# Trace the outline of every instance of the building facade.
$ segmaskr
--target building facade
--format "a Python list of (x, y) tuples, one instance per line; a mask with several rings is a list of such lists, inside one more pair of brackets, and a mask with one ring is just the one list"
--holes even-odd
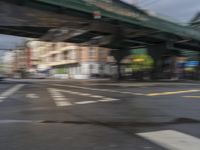
[(27, 53), (26, 49), (22, 48), (18, 49), (14, 49), (13, 52), (13, 71), (14, 73), (21, 72), (23, 70), (27, 70), (27, 62), (28, 56), (27, 58)]
[[(75, 44), (69, 43), (53, 43), (39, 42), (39, 44), (36, 44), (37, 46), (32, 47), (32, 59), (33, 58), (31, 63), (32, 65), (35, 61), (38, 64), (33, 66), (38, 70), (47, 69), (51, 70), (50, 74), (55, 77), (63, 78), (84, 79), (88, 79), (94, 77), (104, 77), (113, 75), (114, 71), (114, 70), (111, 64), (112, 64), (113, 59), (110, 58), (109, 54), (110, 50), (109, 49), (92, 46), (89, 47), (85, 46), (79, 46)], [(37, 56), (34, 58), (33, 56)]]

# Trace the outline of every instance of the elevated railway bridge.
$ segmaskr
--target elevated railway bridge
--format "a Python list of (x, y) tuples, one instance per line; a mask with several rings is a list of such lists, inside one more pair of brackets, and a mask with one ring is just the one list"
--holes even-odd
[[(148, 49), (149, 54), (153, 57), (156, 62), (161, 59), (161, 55), (172, 54), (176, 55), (179, 50), (185, 51), (189, 50), (200, 51), (200, 31), (196, 30), (191, 27), (160, 17), (155, 14), (139, 9), (137, 7), (129, 5), (119, 0), (0, 0), (0, 33), (27, 37), (38, 38), (43, 41), (64, 42), (68, 42), (77, 43), (85, 45), (89, 45), (94, 44), (102, 47), (106, 47), (114, 50), (114, 55), (126, 56), (127, 50), (144, 47)], [(123, 58), (118, 56), (118, 63)], [(158, 63), (156, 63), (155, 67), (159, 67)]]

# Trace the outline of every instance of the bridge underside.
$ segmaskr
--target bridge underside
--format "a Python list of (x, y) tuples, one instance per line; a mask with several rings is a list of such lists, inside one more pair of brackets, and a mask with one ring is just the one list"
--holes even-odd
[(48, 32), (51, 28), (47, 27), (26, 27), (10, 26), (0, 26), (0, 33), (3, 34), (12, 35), (24, 37), (36, 38), (40, 38), (41, 37)]
[(44, 41), (65, 42), (69, 42), (78, 43), (84, 45), (89, 45), (93, 44), (114, 49), (127, 49), (141, 47), (146, 47), (154, 45), (164, 44), (172, 49), (179, 49), (200, 50), (200, 46), (199, 41), (192, 39), (179, 36), (166, 32), (138, 25), (130, 24), (129, 23), (106, 17), (103, 16), (101, 19), (97, 20), (93, 19), (93, 14), (88, 13), (84, 13), (70, 9), (65, 9), (57, 6), (49, 5), (32, 1), (21, 1), (5, 0), (7, 1), (1, 0), (0, 3), (0, 20), (1, 18), (0, 27), (0, 33), (27, 37), (38, 38)]

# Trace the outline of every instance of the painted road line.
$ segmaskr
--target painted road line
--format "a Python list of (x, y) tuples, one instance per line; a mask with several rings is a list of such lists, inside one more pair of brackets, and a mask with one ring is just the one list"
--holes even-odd
[(101, 102), (106, 102), (119, 101), (120, 99), (109, 98), (105, 98), (98, 101)]
[(140, 96), (144, 96), (146, 94), (140, 93), (128, 92), (121, 92), (119, 93), (123, 94), (136, 95)]
[(57, 89), (59, 91), (64, 93), (68, 93), (74, 95), (88, 96), (91, 96), (91, 94), (87, 93), (75, 92), (67, 90)]
[(89, 96), (92, 98), (103, 98), (105, 96), (94, 95)]
[(55, 94), (54, 97), (58, 98), (62, 98), (64, 96), (58, 95)]
[(99, 101), (83, 101), (79, 102), (75, 102), (75, 104), (83, 105), (84, 104), (88, 104), (97, 103)]
[(99, 91), (103, 92), (102, 91), (114, 93), (126, 94), (130, 95), (141, 96), (157, 96), (172, 95), (186, 93), (199, 92), (200, 90), (185, 90), (177, 91), (167, 92), (151, 93), (147, 94), (141, 93), (128, 92), (124, 91), (125, 92), (121, 91), (106, 89), (101, 89), (93, 88), (85, 87), (70, 85), (54, 84), (51, 85), (65, 87), (75, 88), (89, 90), (95, 91)]
[(68, 100), (64, 97), (54, 97), (54, 100), (57, 101), (65, 101)]
[(32, 99), (38, 99), (40, 97), (36, 94), (32, 93), (28, 94), (27, 93), (26, 97)]
[(74, 88), (87, 90), (96, 91), (105, 92), (116, 93), (125, 94), (136, 95), (141, 96), (146, 94), (140, 93), (128, 92), (124, 92), (115, 90), (105, 89), (92, 88), (79, 86), (69, 85), (55, 84), (49, 84), (52, 85), (56, 86), (65, 87)]
[[(97, 95), (88, 94), (88, 93), (74, 92), (67, 90), (62, 90), (56, 89), (60, 91), (60, 92), (64, 92), (72, 94), (76, 93), (76, 95), (82, 96), (86, 96), (92, 98), (101, 98), (101, 100), (97, 100), (97, 102), (106, 102), (117, 101), (121, 99), (116, 99), (103, 96)], [(90, 102), (92, 101), (87, 101)]]
[(102, 89), (92, 88), (79, 86), (69, 85), (56, 84), (52, 84), (52, 85), (57, 86), (66, 87), (75, 88), (87, 90), (98, 91), (111, 91), (108, 89)]
[(137, 135), (158, 145), (169, 150), (200, 150), (200, 140), (199, 138), (176, 131), (170, 130), (166, 130), (162, 131), (151, 132), (143, 133), (138, 133)]
[(71, 106), (73, 104), (71, 103), (65, 100), (67, 100), (67, 99), (60, 101), (62, 100), (55, 99), (55, 102), (56, 106)]
[(67, 90), (64, 91), (67, 92), (67, 93), (77, 95), (79, 93), (77, 92)]
[(200, 96), (181, 96), (185, 98), (186, 98), (199, 99), (200, 99)]
[(166, 92), (154, 93), (146, 94), (146, 96), (159, 96), (172, 95), (185, 93), (189, 93), (200, 92), (200, 90), (183, 90), (181, 91), (176, 91), (170, 92)]
[(61, 97), (65, 97), (61, 95), (61, 92), (66, 93), (72, 94), (76, 95), (89, 97), (92, 98), (98, 98), (96, 99), (102, 98), (99, 100), (94, 101), (89, 101), (75, 102), (75, 104), (87, 104), (101, 102), (106, 102), (117, 101), (121, 99), (119, 99), (111, 98), (98, 95), (94, 95), (87, 93), (76, 92), (68, 90), (58, 89), (50, 88), (52, 89), (49, 89), (52, 94), (52, 97), (53, 95), (55, 101), (63, 101), (63, 98)]
[(62, 106), (71, 106), (72, 104), (68, 102), (64, 101), (56, 101), (56, 106), (59, 106), (57, 107)]
[(26, 85), (23, 84), (20, 84), (16, 85), (11, 88), (0, 94), (0, 98), (1, 100), (5, 99), (14, 94), (18, 91), (24, 86)]
[(79, 93), (80, 96), (91, 96), (91, 94), (85, 93)]
[(10, 124), (17, 123), (39, 123), (42, 121), (38, 120), (0, 120), (0, 124), (7, 124), (12, 123)]
[(57, 104), (55, 105), (59, 107), (62, 106), (71, 106), (72, 105), (71, 101), (70, 103), (66, 97), (65, 99), (65, 96), (61, 94), (58, 90), (50, 88), (48, 90), (51, 95), (53, 98), (55, 104)]
[(97, 95), (93, 95), (88, 93), (76, 92), (67, 90), (57, 89), (55, 90), (65, 93), (73, 94), (74, 95), (85, 96), (95, 98), (101, 98), (104, 96)]

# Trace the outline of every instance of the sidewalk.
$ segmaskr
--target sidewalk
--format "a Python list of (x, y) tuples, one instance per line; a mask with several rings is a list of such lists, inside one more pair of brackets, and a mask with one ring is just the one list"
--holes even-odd
[(103, 79), (66, 79), (16, 79), (8, 78), (2, 81), (17, 82), (36, 82), (34, 83), (41, 82), (59, 82), (64, 84), (79, 83), (89, 85), (111, 86), (128, 87), (138, 87), (153, 86), (170, 85), (189, 85), (187, 86), (194, 85), (200, 85), (200, 81), (188, 80), (172, 80), (168, 79), (162, 80), (150, 80), (146, 81), (128, 80), (123, 80), (117, 81), (119, 80)]

